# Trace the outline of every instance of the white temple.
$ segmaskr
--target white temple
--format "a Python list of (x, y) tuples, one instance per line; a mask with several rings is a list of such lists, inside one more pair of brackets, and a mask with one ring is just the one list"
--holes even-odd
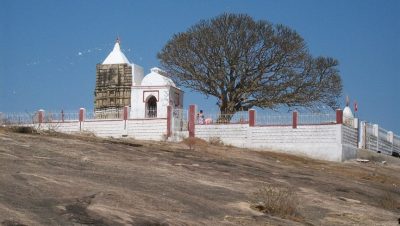
[(167, 118), (167, 106), (170, 105), (175, 108), (183, 108), (183, 92), (178, 88), (176, 86), (172, 80), (168, 78), (165, 72), (158, 68), (152, 68), (150, 73), (145, 76), (141, 82), (136, 84), (137, 85), (132, 85), (131, 96), (131, 118), (140, 118), (144, 115), (146, 118), (150, 118), (154, 117), (159, 118)]
[(156, 67), (152, 68), (149, 73), (145, 77), (143, 67), (130, 62), (121, 50), (118, 38), (112, 51), (103, 62), (102, 64), (111, 64), (116, 65), (127, 64), (132, 67), (132, 79), (130, 107), (130, 118), (167, 118), (167, 106), (170, 105), (175, 108), (183, 108), (183, 91), (179, 89), (164, 71)]

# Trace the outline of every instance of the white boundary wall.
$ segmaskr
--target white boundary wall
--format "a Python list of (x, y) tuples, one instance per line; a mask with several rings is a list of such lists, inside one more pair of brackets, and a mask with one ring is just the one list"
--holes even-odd
[[(296, 129), (289, 126), (259, 126), (251, 127), (247, 124), (229, 124), (225, 125), (195, 125), (195, 136), (208, 141), (212, 138), (218, 137), (225, 144), (232, 145), (237, 147), (250, 148), (262, 150), (266, 149), (300, 155), (323, 160), (334, 161), (342, 161), (356, 157), (357, 143), (357, 130), (342, 124), (322, 125), (299, 125)], [(76, 121), (60, 123), (45, 123), (41, 124), (41, 129), (52, 129), (61, 132), (69, 133), (86, 132), (91, 132), (100, 137), (128, 137), (140, 140), (164, 140), (167, 130), (167, 119), (130, 119), (128, 120), (90, 120), (82, 122)]]
[[(60, 123), (44, 123), (40, 125), (40, 128), (45, 129), (51, 129), (60, 132), (67, 133), (90, 132), (100, 137), (112, 137), (116, 138), (127, 137), (143, 140), (162, 140), (167, 130), (167, 119), (144, 119), (132, 120), (130, 119), (125, 121), (123, 120), (90, 120), (82, 122), (76, 121), (72, 121)], [(36, 123), (35, 126), (39, 126)]]
[(207, 140), (214, 137), (219, 137), (223, 143), (239, 147), (259, 149), (270, 149), (283, 152), (302, 155), (318, 159), (332, 161), (341, 161), (356, 157), (357, 143), (357, 130), (340, 124), (330, 125), (315, 125), (299, 126), (295, 129), (290, 126), (260, 126), (250, 127), (246, 124), (232, 124), (228, 125), (196, 125), (195, 132), (196, 137)]
[(377, 124), (373, 124), (363, 121), (362, 121), (360, 125), (360, 131), (359, 138), (360, 136), (359, 144), (359, 148), (363, 148), (380, 153), (396, 156), (400, 156), (400, 137), (392, 132), (393, 131), (388, 131), (382, 128)]
[(220, 138), (224, 144), (232, 145), (238, 147), (246, 147), (247, 138), (247, 134), (249, 129), (249, 124), (228, 124), (226, 125), (195, 125), (195, 136), (204, 140), (209, 141), (210, 138)]

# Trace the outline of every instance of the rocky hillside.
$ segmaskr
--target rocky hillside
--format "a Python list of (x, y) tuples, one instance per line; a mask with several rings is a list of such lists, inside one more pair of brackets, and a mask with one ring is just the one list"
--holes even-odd
[[(380, 156), (370, 156), (370, 162), (364, 163), (353, 161), (342, 163), (336, 163), (312, 160), (308, 158), (268, 152), (253, 151), (220, 145), (210, 145), (199, 140), (195, 141), (195, 149), (190, 151), (185, 144), (161, 142), (146, 142), (130, 140), (102, 139), (86, 135), (77, 135), (17, 133), (3, 128), (0, 133), (0, 224), (5, 225), (398, 225), (400, 214), (400, 162), (393, 158), (383, 163)], [(368, 153), (363, 156), (368, 158)]]

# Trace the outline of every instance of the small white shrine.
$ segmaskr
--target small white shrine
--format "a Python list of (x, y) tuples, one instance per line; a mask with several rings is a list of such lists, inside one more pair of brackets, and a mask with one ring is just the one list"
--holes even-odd
[(131, 95), (131, 118), (143, 118), (143, 116), (146, 118), (167, 118), (167, 106), (169, 105), (175, 108), (183, 108), (183, 93), (180, 89), (176, 87), (175, 83), (169, 78), (165, 72), (158, 68), (152, 68), (150, 73), (146, 75), (140, 83), (132, 86)]
[(103, 64), (129, 64), (132, 68), (132, 84), (131, 88), (130, 113), (130, 118), (167, 118), (167, 106), (169, 105), (175, 108), (183, 108), (183, 91), (177, 87), (173, 81), (169, 77), (166, 72), (156, 67), (152, 68), (149, 73), (144, 77), (144, 71), (141, 66), (131, 63), (120, 49), (119, 40), (117, 40), (113, 50), (104, 61)]

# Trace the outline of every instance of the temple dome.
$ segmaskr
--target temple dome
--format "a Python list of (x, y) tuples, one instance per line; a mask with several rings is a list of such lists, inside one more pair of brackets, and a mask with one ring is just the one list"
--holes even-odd
[(103, 62), (102, 64), (123, 64), (125, 63), (130, 64), (130, 62), (129, 61), (121, 50), (120, 47), (120, 43), (118, 39), (117, 40), (112, 51)]
[(164, 71), (156, 67), (155, 67), (151, 69), (151, 73), (147, 74), (144, 78), (141, 83), (142, 86), (171, 86), (176, 87), (175, 83), (169, 78), (165, 76), (166, 74)]
[(354, 116), (349, 106), (346, 106), (343, 110), (343, 117), (346, 118), (354, 118)]

